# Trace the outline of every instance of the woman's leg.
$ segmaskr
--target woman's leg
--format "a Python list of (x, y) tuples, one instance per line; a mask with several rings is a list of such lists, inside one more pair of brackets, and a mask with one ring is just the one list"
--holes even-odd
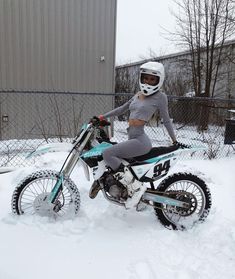
[(121, 159), (124, 158), (129, 158), (143, 155), (149, 152), (151, 148), (151, 143), (149, 139), (146, 135), (142, 135), (137, 138), (128, 140), (124, 142), (114, 145), (113, 146), (106, 149), (103, 153), (103, 157), (106, 164), (111, 167), (114, 171), (118, 169), (121, 163)]

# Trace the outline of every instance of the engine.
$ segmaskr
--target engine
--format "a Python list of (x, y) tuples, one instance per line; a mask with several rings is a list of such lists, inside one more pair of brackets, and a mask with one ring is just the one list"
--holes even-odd
[(112, 197), (118, 200), (126, 200), (128, 197), (128, 193), (126, 187), (115, 178), (112, 174), (109, 174), (105, 177), (104, 186), (105, 191), (109, 193)]

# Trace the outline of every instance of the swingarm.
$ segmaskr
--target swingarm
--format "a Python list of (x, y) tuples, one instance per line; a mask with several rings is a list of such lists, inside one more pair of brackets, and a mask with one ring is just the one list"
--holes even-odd
[(190, 193), (184, 191), (178, 192), (180, 191), (175, 191), (163, 192), (155, 190), (147, 189), (142, 198), (143, 201), (150, 201), (155, 203), (162, 204), (170, 206), (174, 206), (180, 208), (187, 209), (191, 207), (191, 202), (189, 201), (196, 199), (193, 197), (195, 196)]

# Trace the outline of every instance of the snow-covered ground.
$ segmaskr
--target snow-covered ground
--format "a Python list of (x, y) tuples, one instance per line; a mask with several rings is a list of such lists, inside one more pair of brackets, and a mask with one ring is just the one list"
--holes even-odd
[(210, 161), (206, 160), (194, 160), (180, 161), (174, 171), (190, 171), (205, 179), (212, 192), (212, 211), (205, 222), (188, 231), (172, 231), (165, 228), (158, 222), (152, 210), (148, 209), (143, 212), (128, 211), (109, 203), (103, 198), (101, 193), (93, 200), (89, 199), (88, 194), (90, 182), (86, 181), (80, 167), (75, 170), (72, 177), (80, 190), (82, 203), (80, 212), (74, 220), (56, 222), (37, 216), (12, 216), (10, 204), (12, 193), (16, 184), (28, 174), (40, 168), (58, 169), (63, 158), (64, 154), (49, 154), (33, 167), (19, 169), (7, 174), (0, 174), (0, 279), (47, 279), (51, 278), (62, 279), (92, 278), (113, 279), (173, 279), (208, 279), (235, 278), (235, 157)]

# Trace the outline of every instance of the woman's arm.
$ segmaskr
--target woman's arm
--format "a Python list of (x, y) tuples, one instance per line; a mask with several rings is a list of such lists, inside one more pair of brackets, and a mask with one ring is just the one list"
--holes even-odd
[(159, 104), (159, 106), (160, 114), (163, 120), (163, 123), (167, 130), (171, 138), (173, 143), (176, 142), (176, 138), (172, 123), (172, 122), (169, 115), (168, 108), (168, 102), (166, 94), (163, 93), (161, 100)]
[(132, 97), (130, 100), (125, 103), (121, 106), (112, 110), (111, 111), (104, 114), (103, 113), (103, 117), (107, 118), (108, 117), (118, 116), (122, 114), (128, 110), (129, 108), (129, 106), (132, 100)]

